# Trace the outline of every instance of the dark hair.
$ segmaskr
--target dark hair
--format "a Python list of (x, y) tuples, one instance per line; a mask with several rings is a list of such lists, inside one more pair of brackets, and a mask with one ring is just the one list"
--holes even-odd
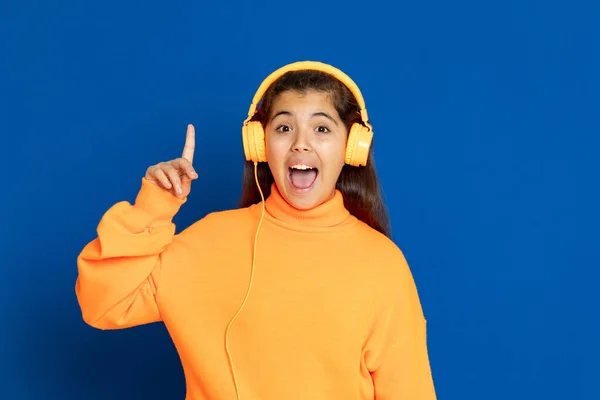
[[(343, 194), (344, 204), (350, 213), (360, 220), (387, 236), (391, 237), (389, 218), (382, 197), (379, 180), (375, 169), (373, 153), (374, 144), (371, 144), (367, 165), (359, 167), (344, 165), (335, 187)], [(251, 119), (260, 121), (265, 128), (274, 101), (281, 93), (292, 90), (302, 93), (312, 89), (329, 93), (334, 106), (349, 131), (352, 124), (362, 122), (357, 101), (348, 88), (334, 77), (324, 72), (312, 70), (303, 70), (286, 73), (269, 87), (257, 109), (256, 115)], [(257, 187), (254, 172), (254, 165), (252, 161), (246, 161), (244, 170), (243, 183), (243, 188), (240, 206), (247, 207), (261, 201), (260, 193)], [(274, 179), (267, 163), (259, 163), (257, 167), (258, 181), (263, 192), (265, 199), (269, 196)]]

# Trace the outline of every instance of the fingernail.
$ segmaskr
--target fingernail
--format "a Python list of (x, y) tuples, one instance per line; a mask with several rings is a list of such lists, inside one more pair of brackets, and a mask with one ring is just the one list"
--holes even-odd
[(181, 194), (182, 192), (182, 190), (180, 186), (179, 187), (178, 185), (176, 189), (177, 193)]

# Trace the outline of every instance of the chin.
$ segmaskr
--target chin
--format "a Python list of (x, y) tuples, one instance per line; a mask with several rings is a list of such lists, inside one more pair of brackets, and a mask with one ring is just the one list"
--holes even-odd
[(316, 207), (322, 202), (318, 200), (319, 199), (306, 197), (302, 198), (297, 197), (292, 194), (291, 196), (287, 195), (285, 197), (289, 204), (295, 208), (301, 210), (309, 210)]
[(318, 179), (307, 189), (298, 189), (294, 187), (288, 179), (283, 179), (283, 182), (278, 183), (278, 187), (280, 192), (287, 202), (295, 208), (301, 210), (308, 210), (316, 207), (326, 201), (330, 199), (334, 190), (330, 191), (332, 193), (324, 193), (321, 183)]

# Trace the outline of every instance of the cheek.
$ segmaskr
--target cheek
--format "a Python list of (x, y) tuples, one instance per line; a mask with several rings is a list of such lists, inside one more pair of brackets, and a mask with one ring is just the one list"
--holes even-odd
[(265, 151), (267, 155), (267, 160), (277, 159), (278, 154), (277, 147), (273, 142), (273, 141), (266, 138), (265, 141)]
[(280, 171), (283, 160), (284, 155), (283, 155), (281, 143), (274, 142), (274, 141), (267, 138), (265, 141), (265, 150), (267, 157), (267, 162), (271, 170), (273, 175), (276, 176)]
[(321, 154), (321, 159), (323, 163), (326, 167), (324, 172), (327, 171), (324, 175), (328, 177), (328, 179), (336, 179), (345, 164), (345, 156), (346, 146), (339, 143), (333, 144), (333, 143), (326, 149), (324, 148)]
[(330, 150), (331, 158), (336, 164), (343, 166), (346, 152), (346, 141), (339, 140), (335, 145), (334, 144)]

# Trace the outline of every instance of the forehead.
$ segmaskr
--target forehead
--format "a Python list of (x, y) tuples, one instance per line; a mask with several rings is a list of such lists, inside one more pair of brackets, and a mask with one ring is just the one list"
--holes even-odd
[(321, 109), (325, 108), (330, 110), (334, 110), (333, 102), (330, 94), (326, 92), (311, 89), (301, 92), (293, 90), (282, 92), (273, 100), (272, 107), (272, 111), (283, 108), (296, 108)]

